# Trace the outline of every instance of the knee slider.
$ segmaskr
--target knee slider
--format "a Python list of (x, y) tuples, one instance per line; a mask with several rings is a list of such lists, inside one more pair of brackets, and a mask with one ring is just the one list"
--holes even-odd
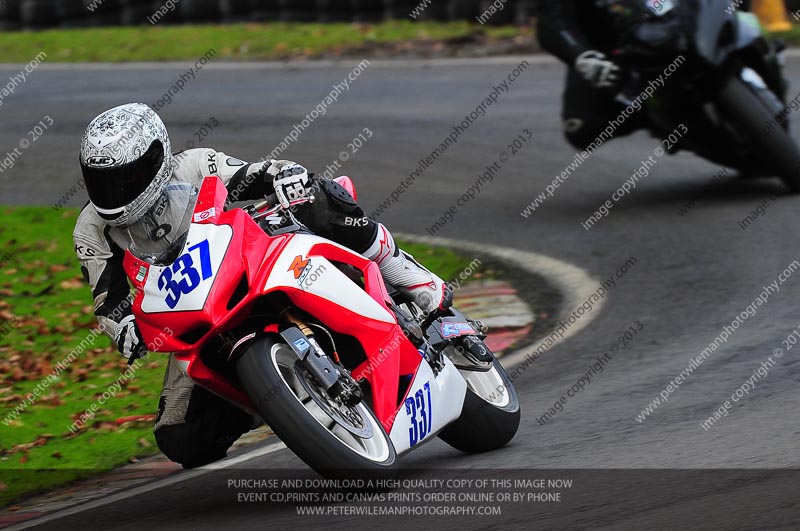
[(361, 210), (355, 200), (346, 189), (334, 181), (327, 179), (322, 179), (321, 184), (321, 188), (328, 198), (332, 207), (337, 209), (346, 214), (358, 214)]

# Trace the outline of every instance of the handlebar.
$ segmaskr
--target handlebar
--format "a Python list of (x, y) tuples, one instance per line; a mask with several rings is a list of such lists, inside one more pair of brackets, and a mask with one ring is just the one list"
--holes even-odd
[(249, 206), (247, 210), (255, 221), (265, 218), (282, 211), (290, 210), (297, 206), (308, 203), (312, 203), (316, 200), (313, 194), (306, 197), (290, 201), (288, 208), (280, 204), (277, 194), (272, 194)]

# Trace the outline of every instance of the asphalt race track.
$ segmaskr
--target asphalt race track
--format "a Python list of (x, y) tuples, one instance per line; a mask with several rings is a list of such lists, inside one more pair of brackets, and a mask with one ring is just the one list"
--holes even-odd
[[(523, 424), (508, 448), (487, 455), (463, 456), (437, 440), (403, 459), (404, 466), (415, 469), (556, 469), (579, 484), (563, 503), (510, 507), (499, 522), (488, 517), (424, 519), (439, 529), (578, 529), (668, 529), (681, 518), (681, 528), (748, 529), (800, 529), (796, 474), (766, 470), (799, 468), (800, 407), (798, 351), (789, 349), (776, 359), (775, 351), (800, 323), (800, 271), (789, 278), (729, 334), (726, 342), (676, 388), (642, 423), (635, 418), (795, 260), (800, 260), (800, 199), (782, 194), (778, 180), (713, 179), (720, 168), (687, 154), (663, 157), (624, 199), (588, 232), (581, 226), (660, 145), (644, 133), (613, 142), (594, 154), (527, 219), (520, 212), (573, 160), (574, 152), (561, 137), (559, 113), (563, 68), (554, 62), (530, 58), (530, 66), (379, 219), (395, 230), (422, 235), (508, 148), (527, 128), (533, 136), (437, 235), (546, 254), (584, 268), (598, 281), (614, 276), (625, 262), (633, 263), (608, 294), (602, 311), (584, 331), (546, 352), (515, 380), (523, 408)], [(447, 63), (374, 63), (281, 155), (322, 173), (365, 127), (374, 134), (337, 171), (355, 177), (364, 209), (371, 213), (521, 61), (509, 60)], [(0, 152), (11, 150), (47, 114), (55, 124), (17, 160), (13, 168), (0, 173), (0, 203), (54, 205), (79, 180), (78, 151), (81, 130), (99, 111), (127, 101), (156, 102), (188, 67), (177, 65), (106, 67), (44, 67), (0, 107)], [(209, 65), (161, 110), (177, 150), (190, 141), (250, 160), (267, 155), (350, 71), (354, 64), (305, 67)], [(267, 529), (310, 524), (288, 507), (237, 503), (235, 492), (224, 485), (230, 473), (206, 475), (45, 524), (37, 529)], [(635, 336), (549, 422), (536, 422), (633, 326)], [(380, 519), (342, 515), (325, 519), (329, 529), (424, 525), (422, 518)], [(771, 357), (775, 364), (724, 417), (706, 431), (700, 426)], [(240, 476), (257, 477), (253, 469), (305, 468), (285, 449), (247, 462)], [(194, 133), (213, 117), (220, 123), (199, 143)], [(672, 471), (582, 473), (575, 469), (653, 469)], [(739, 223), (761, 204), (763, 213), (744, 230)], [(788, 78), (800, 80), (800, 60), (789, 61)], [(694, 469), (753, 469), (752, 473), (699, 472)], [(1, 67), (0, 80), (19, 71), (17, 67)], [(443, 472), (418, 472), (417, 477), (441, 477)], [(299, 477), (317, 477), (304, 469)]]

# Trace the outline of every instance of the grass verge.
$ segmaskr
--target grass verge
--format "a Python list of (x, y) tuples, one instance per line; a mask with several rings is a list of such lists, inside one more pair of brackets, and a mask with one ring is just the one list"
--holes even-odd
[[(213, 49), (213, 60), (277, 60), (352, 57), (382, 57), (448, 54), (442, 51), (449, 48), (453, 55), (498, 55), (536, 53), (540, 51), (532, 26), (485, 26), (465, 21), (443, 23), (437, 22), (389, 21), (374, 24), (328, 23), (257, 23), (58, 29), (37, 31), (0, 32), (0, 56), (5, 63), (28, 63), (43, 50), (47, 55), (46, 62), (80, 62), (195, 61)], [(784, 38), (789, 45), (800, 45), (800, 27), (795, 26), (792, 30), (771, 35)]]
[(414, 41), (456, 39), (479, 33), (495, 38), (512, 37), (525, 29), (512, 27), (486, 28), (465, 22), (440, 23), (426, 22), (394, 21), (371, 25), (340, 23), (323, 24), (311, 23), (285, 23), (118, 27), (9, 32), (0, 32), (0, 56), (3, 62), (26, 63), (43, 50), (47, 55), (47, 62), (120, 62), (145, 61), (196, 60), (211, 49), (216, 50), (215, 59), (242, 60), (273, 60), (341, 53), (349, 49), (371, 44), (381, 45)]
[[(132, 378), (122, 379), (118, 393), (101, 404), (98, 402), (127, 369), (127, 365), (104, 335), (97, 336), (62, 372), (57, 368), (96, 328), (89, 290), (82, 280), (72, 246), (71, 234), (78, 213), (76, 209), (55, 210), (47, 207), (0, 207), (3, 223), (0, 227), (0, 318), (0, 508), (15, 499), (78, 479), (102, 473), (136, 458), (157, 453), (150, 419), (121, 422), (128, 417), (151, 415), (156, 411), (166, 357), (154, 353), (137, 369)], [(449, 250), (418, 245), (406, 245), (407, 249), (421, 261), (448, 279), (456, 277), (471, 261)], [(72, 433), (69, 426), (96, 402), (100, 409), (84, 429)], [(26, 399), (45, 380), (48, 386), (32, 402)]]
[(800, 26), (796, 25), (790, 30), (782, 32), (773, 33), (769, 36), (774, 37), (782, 38), (788, 45), (792, 46), (796, 46), (800, 45)]

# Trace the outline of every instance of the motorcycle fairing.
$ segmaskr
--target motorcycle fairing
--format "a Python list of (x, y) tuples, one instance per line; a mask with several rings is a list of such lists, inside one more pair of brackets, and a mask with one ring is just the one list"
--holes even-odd
[[(435, 377), (415, 346), (406, 338), (387, 304), (390, 299), (377, 264), (342, 246), (316, 236), (298, 233), (269, 236), (242, 209), (224, 210), (227, 191), (219, 178), (207, 176), (202, 185), (182, 254), (171, 266), (154, 266), (126, 252), (124, 268), (136, 291), (133, 310), (143, 336), (152, 351), (173, 352), (181, 368), (201, 386), (251, 411), (256, 411), (249, 399), (234, 382), (205, 364), (199, 354), (210, 339), (243, 323), (256, 300), (271, 293), (282, 292), (299, 308), (314, 316), (335, 332), (354, 336), (360, 343), (368, 358), (352, 371), (352, 377), (370, 382), (372, 408), (386, 430), (390, 433), (397, 418), (410, 430), (410, 416), (404, 410), (407, 397), (429, 382), (431, 400), (437, 401), (431, 412), (435, 416), (427, 433), (417, 441), (425, 440), (458, 416), (465, 396), (465, 384), (452, 383), (452, 371), (447, 368)], [(204, 264), (196, 246), (206, 241), (217, 246), (227, 245), (223, 260), (214, 252), (209, 252), (210, 271), (203, 272)], [(336, 263), (350, 265), (363, 274), (363, 288), (342, 272)], [(400, 378), (410, 378), (413, 383), (405, 395), (399, 398)], [(398, 448), (410, 448), (412, 440), (396, 434)], [(170, 290), (164, 271), (171, 268), (177, 286)], [(245, 282), (248, 292), (239, 299), (234, 296)], [(416, 377), (423, 366), (427, 369), (425, 381)], [(264, 323), (265, 330), (275, 332), (275, 323)], [(191, 266), (185, 256), (192, 253)], [(188, 271), (193, 268), (198, 277)]]
[(460, 417), (467, 389), (466, 381), (448, 358), (444, 357), (445, 368), (436, 376), (427, 363), (421, 364), (401, 405), (389, 435), (399, 455), (434, 437), (449, 424)]

